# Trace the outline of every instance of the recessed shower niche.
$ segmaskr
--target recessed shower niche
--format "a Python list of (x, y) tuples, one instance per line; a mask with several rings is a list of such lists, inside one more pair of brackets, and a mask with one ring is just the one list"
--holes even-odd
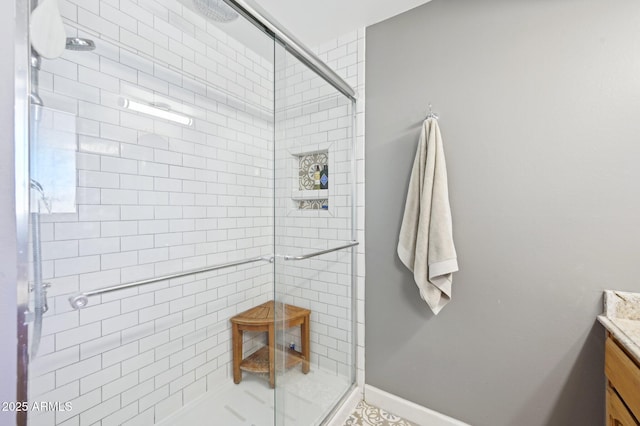
[(303, 153), (292, 154), (294, 160), (292, 166), (297, 169), (297, 185), (294, 183), (292, 194), (292, 198), (296, 203), (297, 209), (304, 210), (329, 210), (329, 169), (329, 150), (322, 150)]

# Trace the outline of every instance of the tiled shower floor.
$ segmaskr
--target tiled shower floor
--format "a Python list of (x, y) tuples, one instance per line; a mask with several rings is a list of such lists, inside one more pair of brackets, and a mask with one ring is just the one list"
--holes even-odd
[[(252, 374), (244, 373), (242, 382), (237, 385), (230, 380), (218, 390), (211, 392), (158, 424), (162, 426), (175, 426), (179, 425), (200, 426), (222, 425), (229, 426), (272, 426), (274, 422), (274, 391), (270, 389), (265, 378)], [(281, 423), (295, 426), (319, 424), (330, 410), (339, 400), (348, 387), (348, 381), (343, 377), (318, 369), (313, 369), (304, 376), (297, 367), (288, 371), (284, 376), (279, 378), (278, 389), (278, 411), (285, 413)]]

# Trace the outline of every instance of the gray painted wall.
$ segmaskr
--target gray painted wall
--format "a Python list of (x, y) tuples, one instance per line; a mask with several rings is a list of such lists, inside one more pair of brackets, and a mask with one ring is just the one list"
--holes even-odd
[[(13, 122), (14, 86), (14, 2), (5, 0), (0, 7), (0, 57), (2, 61), (0, 68), (0, 343), (0, 403), (15, 401), (16, 383), (16, 353), (17, 349), (16, 330), (16, 261), (14, 179), (14, 148)], [(14, 423), (15, 413), (0, 411), (0, 424), (7, 425)]]
[[(640, 290), (638, 275), (640, 244), (640, 2), (629, 0), (510, 1), (506, 0), (436, 0), (367, 29), (366, 74), (366, 380), (369, 384), (474, 425), (602, 425), (604, 420), (603, 329), (595, 321), (602, 309), (602, 289)], [(420, 123), (430, 101), (438, 113), (446, 152), (455, 238), (461, 271), (454, 275), (453, 301), (435, 318), (421, 300), (410, 273), (401, 265), (395, 250)]]

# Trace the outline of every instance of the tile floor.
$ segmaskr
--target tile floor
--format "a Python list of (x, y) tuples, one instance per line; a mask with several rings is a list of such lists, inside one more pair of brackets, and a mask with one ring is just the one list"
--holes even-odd
[(394, 415), (374, 406), (368, 404), (364, 401), (361, 401), (357, 406), (354, 412), (350, 416), (344, 424), (344, 426), (419, 426), (400, 417)]

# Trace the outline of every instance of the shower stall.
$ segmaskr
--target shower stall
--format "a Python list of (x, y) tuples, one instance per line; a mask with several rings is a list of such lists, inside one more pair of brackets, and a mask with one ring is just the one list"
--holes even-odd
[[(325, 422), (356, 382), (356, 273), (355, 90), (256, 5), (237, 0), (45, 0), (17, 1), (25, 32), (24, 67), (17, 66), (18, 81), (23, 81), (29, 137), (17, 142), (17, 164), (25, 165), (17, 182), (19, 237), (23, 247), (19, 293), (19, 399), (32, 407), (18, 416), (21, 425), (315, 425)], [(63, 24), (66, 39), (54, 56), (49, 47), (29, 46), (27, 34), (29, 12), (46, 5), (50, 18)], [(236, 338), (231, 321), (254, 316), (262, 307), (263, 327), (246, 327)], [(304, 327), (291, 321), (291, 310), (309, 313)], [(31, 26), (31, 33), (50, 30), (51, 25)]]

